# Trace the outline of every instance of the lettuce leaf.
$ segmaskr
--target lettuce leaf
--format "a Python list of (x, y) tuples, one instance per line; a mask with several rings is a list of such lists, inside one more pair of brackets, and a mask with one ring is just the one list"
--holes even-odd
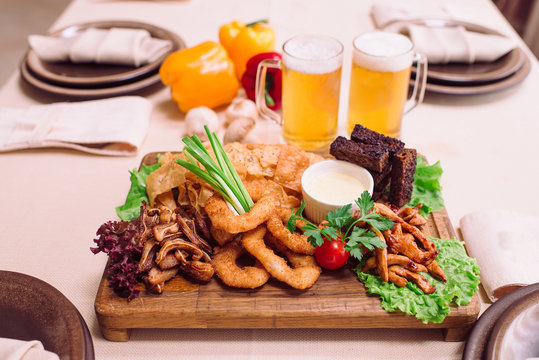
[(440, 210), (444, 208), (444, 202), (441, 191), (440, 179), (443, 172), (439, 160), (434, 164), (429, 166), (423, 158), (424, 157), (418, 155), (416, 169), (414, 176), (413, 188), (411, 198), (409, 202), (404, 206), (413, 207), (422, 202), (423, 205), (419, 212), (423, 216), (427, 218), (430, 212)]
[(149, 174), (160, 167), (160, 163), (158, 161), (156, 164), (148, 165), (142, 165), (140, 172), (135, 169), (129, 171), (131, 175), (130, 176), (131, 185), (124, 204), (115, 208), (117, 214), (120, 219), (124, 221), (130, 221), (140, 215), (140, 207), (143, 201), (150, 202), (146, 192), (146, 179)]
[(469, 304), (474, 293), (478, 291), (479, 280), (479, 268), (475, 259), (468, 256), (462, 243), (455, 239), (443, 239), (431, 238), (440, 252), (435, 260), (445, 272), (447, 279), (447, 283), (438, 280), (428, 274), (421, 273), (431, 284), (436, 286), (436, 291), (431, 294), (424, 294), (415, 283), (409, 281), (405, 287), (401, 288), (390, 282), (383, 282), (380, 276), (361, 272), (362, 263), (354, 269), (360, 279), (365, 285), (369, 293), (380, 295), (381, 305), (387, 312), (401, 311), (410, 315), (414, 315), (424, 323), (441, 323), (450, 311), (450, 304), (459, 306)]

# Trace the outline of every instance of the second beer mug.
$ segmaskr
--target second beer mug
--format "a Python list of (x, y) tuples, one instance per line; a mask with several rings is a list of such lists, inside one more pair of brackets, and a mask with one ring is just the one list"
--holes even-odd
[[(356, 124), (360, 124), (370, 129), (392, 137), (399, 137), (401, 132), (401, 120), (403, 115), (423, 101), (427, 71), (427, 60), (425, 56), (414, 52), (413, 44), (408, 38), (400, 34), (385, 32), (373, 32), (357, 36), (353, 42), (353, 58), (350, 85), (348, 117), (346, 128), (349, 135)], [(414, 86), (411, 98), (407, 100), (411, 69), (413, 61), (417, 61), (417, 67)]]
[[(256, 82), (256, 103), (260, 113), (280, 123), (283, 129), (283, 136), (286, 142), (296, 145), (305, 150), (315, 150), (322, 149), (330, 144), (336, 138), (343, 49), (343, 45), (338, 41), (330, 37), (309, 35), (302, 35), (291, 38), (284, 43), (282, 63), (276, 60), (264, 60), (259, 64)], [(264, 96), (266, 72), (268, 67), (279, 68), (283, 69), (282, 92), (282, 118), (266, 106)]]

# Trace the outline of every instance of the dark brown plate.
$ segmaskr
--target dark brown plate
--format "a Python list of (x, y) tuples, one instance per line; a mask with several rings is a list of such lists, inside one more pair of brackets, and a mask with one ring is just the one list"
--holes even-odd
[[(480, 83), (492, 82), (509, 77), (520, 69), (528, 58), (520, 48), (515, 49), (493, 62), (481, 62), (469, 64), (463, 63), (435, 64), (428, 63), (428, 68), (427, 81), (444, 82), (451, 85), (470, 84), (478, 85)], [(412, 24), (433, 27), (450, 27), (463, 26), (466, 30), (478, 33), (503, 36), (502, 34), (492, 29), (476, 24), (454, 20), (423, 19), (400, 21), (392, 22), (384, 27), (384, 30), (403, 33), (406, 25)]]
[(95, 28), (108, 29), (114, 27), (141, 29), (147, 30), (153, 38), (169, 40), (173, 43), (171, 50), (152, 63), (137, 67), (117, 65), (88, 63), (84, 64), (67, 62), (55, 63), (41, 61), (33, 50), (29, 49), (23, 61), (33, 76), (45, 82), (63, 87), (82, 88), (97, 88), (115, 86), (136, 80), (156, 72), (160, 65), (170, 53), (185, 47), (185, 43), (178, 35), (159, 27), (145, 23), (129, 21), (101, 21), (71, 25), (48, 35), (65, 38), (72, 37), (89, 28)]
[(141, 78), (129, 83), (114, 86), (99, 88), (76, 88), (66, 87), (46, 82), (33, 75), (28, 69), (26, 63), (22, 62), (20, 67), (20, 71), (22, 79), (32, 86), (38, 89), (54, 95), (58, 95), (64, 98), (75, 99), (92, 99), (105, 98), (113, 96), (132, 94), (160, 83), (160, 77), (157, 71), (146, 77)]
[(504, 296), (487, 309), (479, 318), (473, 327), (471, 331), (464, 349), (463, 360), (485, 359), (487, 352), (487, 344), (493, 333), (493, 330), (497, 322), (505, 311), (510, 308), (521, 299), (532, 293), (539, 291), (539, 283), (526, 286), (518, 289)]
[[(427, 81), (426, 86), (426, 90), (427, 92), (451, 95), (477, 95), (495, 92), (510, 88), (522, 82), (530, 72), (531, 66), (531, 62), (526, 55), (523, 66), (514, 73), (506, 78), (496, 81), (487, 83), (459, 84), (436, 83), (432, 81)], [(412, 77), (410, 84), (413, 86), (414, 82)]]
[(21, 273), (0, 270), (0, 337), (10, 338), (22, 340), (40, 340), (46, 350), (56, 353), (61, 359), (84, 360), (94, 360), (94, 350), (91, 335), (84, 320), (76, 308), (65, 296), (52, 286), (41, 280)]

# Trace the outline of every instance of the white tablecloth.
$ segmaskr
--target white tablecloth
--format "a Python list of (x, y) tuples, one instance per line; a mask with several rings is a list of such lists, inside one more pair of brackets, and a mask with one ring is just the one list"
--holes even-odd
[[(168, 88), (147, 95), (154, 105), (149, 134), (137, 157), (129, 158), (100, 157), (67, 150), (32, 150), (0, 154), (1, 183), (0, 194), (3, 204), (0, 209), (1, 236), (0, 269), (22, 272), (47, 281), (66, 295), (81, 312), (92, 332), (97, 359), (201, 358), (260, 359), (290, 358), (341, 359), (374, 358), (457, 359), (462, 356), (464, 342), (443, 343), (441, 330), (135, 330), (128, 344), (105, 341), (100, 333), (93, 306), (96, 292), (106, 261), (105, 255), (94, 256), (89, 251), (96, 228), (105, 221), (116, 218), (114, 207), (122, 203), (129, 187), (129, 170), (137, 167), (143, 155), (149, 152), (180, 149), (183, 130), (182, 115), (170, 98)], [(402, 137), (408, 146), (414, 147), (431, 161), (440, 160), (444, 169), (443, 192), (449, 214), (454, 225), (465, 213), (492, 208), (520, 211), (539, 216), (539, 188), (536, 184), (539, 167), (537, 159), (539, 124), (539, 73), (537, 61), (489, 0), (456, 0), (445, 3), (458, 18), (476, 21), (515, 38), (533, 59), (531, 74), (518, 87), (492, 94), (476, 96), (448, 96), (428, 94), (423, 104), (405, 116)], [(51, 29), (81, 22), (112, 19), (145, 21), (175, 31), (191, 46), (206, 40), (217, 40), (219, 25), (237, 19), (248, 22), (268, 17), (276, 32), (278, 45), (294, 34), (310, 32), (330, 35), (342, 41), (346, 47), (340, 115), (341, 124), (346, 117), (351, 42), (354, 36), (374, 28), (368, 12), (373, 1), (275, 0), (251, 1), (229, 0), (170, 0), (154, 1), (74, 0)], [(14, 68), (14, 74), (0, 91), (0, 106), (21, 106), (58, 101), (54, 97), (32, 90), (20, 82), (18, 71)]]

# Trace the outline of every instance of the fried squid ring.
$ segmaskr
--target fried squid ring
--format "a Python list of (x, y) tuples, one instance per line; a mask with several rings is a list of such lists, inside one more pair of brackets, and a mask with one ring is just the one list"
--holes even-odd
[(305, 255), (293, 254), (287, 249), (283, 249), (283, 253), (288, 257), (294, 268), (289, 267), (286, 260), (276, 255), (274, 251), (266, 246), (264, 239), (266, 232), (265, 226), (260, 226), (244, 234), (242, 238), (242, 245), (247, 251), (261, 262), (264, 267), (271, 275), (280, 280), (297, 289), (305, 289), (310, 287), (314, 284), (321, 274), (321, 270), (316, 263), (314, 257)]
[(223, 230), (218, 229), (211, 225), (210, 228), (210, 232), (214, 240), (221, 246), (223, 246), (233, 240), (237, 235), (238, 234), (231, 234)]
[(280, 243), (287, 247), (289, 249), (296, 253), (304, 254), (309, 255), (313, 255), (315, 250), (314, 246), (307, 240), (307, 236), (300, 234), (295, 233), (291, 233), (288, 229), (283, 223), (280, 216), (276, 213), (275, 213), (267, 220), (266, 224), (267, 228), (272, 235), (280, 241)]
[(429, 283), (428, 283), (427, 279), (421, 275), (417, 273), (412, 272), (397, 265), (393, 265), (388, 269), (394, 273), (399, 276), (409, 279), (413, 280), (424, 293), (429, 294), (433, 293), (437, 288)]
[(270, 275), (257, 260), (254, 266), (248, 266), (240, 267), (236, 264), (236, 260), (247, 252), (238, 241), (233, 241), (218, 250), (212, 261), (217, 276), (227, 285), (233, 287), (254, 289), (263, 285), (269, 280)]
[[(398, 265), (402, 267), (411, 271), (418, 272), (427, 272), (427, 268), (420, 264), (414, 262), (409, 258), (405, 256), (401, 255), (391, 254), (387, 254), (387, 266), (394, 265)], [(365, 272), (372, 270), (376, 268), (376, 257), (373, 256), (366, 261), (362, 271)]]
[(273, 209), (277, 203), (277, 200), (272, 196), (265, 196), (255, 203), (248, 212), (241, 215), (235, 215), (231, 209), (228, 206), (223, 198), (217, 196), (213, 196), (206, 202), (205, 210), (213, 226), (218, 229), (223, 230), (231, 234), (236, 234), (245, 232), (254, 229), (259, 225), (266, 222), (273, 213)]

